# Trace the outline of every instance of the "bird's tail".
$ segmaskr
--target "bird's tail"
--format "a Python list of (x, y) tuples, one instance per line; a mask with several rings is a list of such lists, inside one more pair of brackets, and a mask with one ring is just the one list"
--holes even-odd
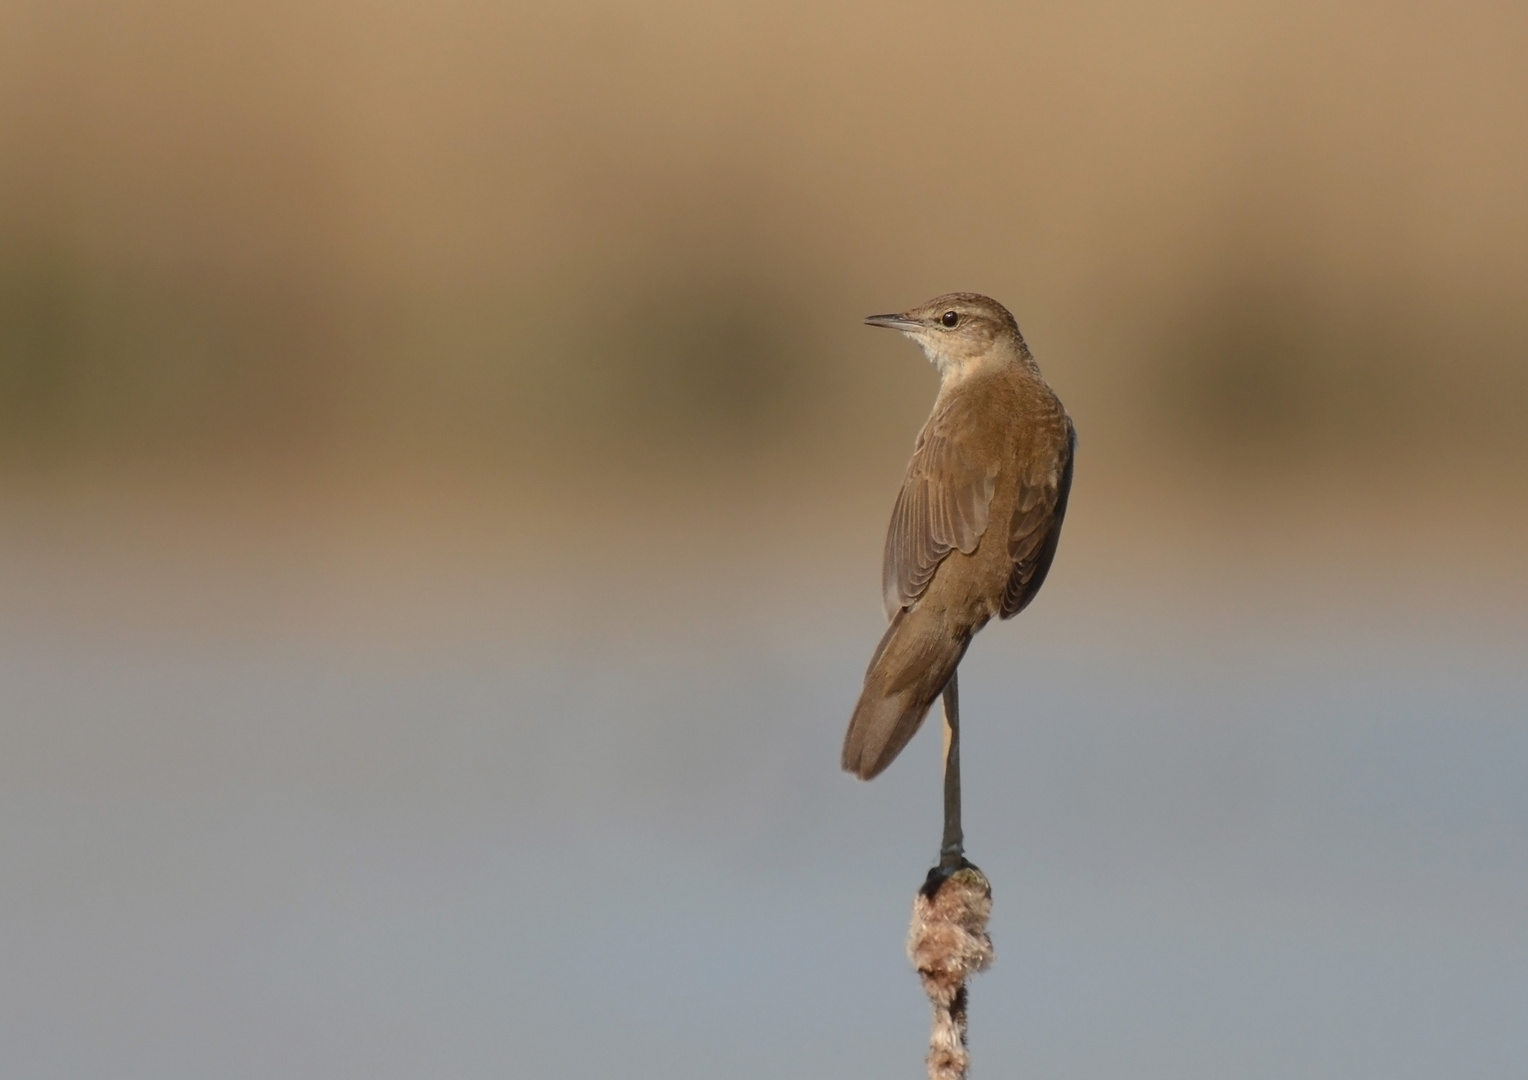
[(927, 610), (899, 610), (882, 639), (867, 670), (864, 687), (847, 730), (842, 753), (842, 768), (867, 780), (881, 773), (909, 742), (956, 669), (970, 641), (970, 633), (952, 633), (939, 616)]

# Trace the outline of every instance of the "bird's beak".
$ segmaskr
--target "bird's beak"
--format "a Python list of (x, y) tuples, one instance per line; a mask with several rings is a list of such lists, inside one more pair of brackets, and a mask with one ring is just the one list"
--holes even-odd
[(884, 314), (866, 317), (863, 322), (867, 325), (895, 329), (905, 333), (919, 331), (922, 327), (921, 323), (898, 314)]

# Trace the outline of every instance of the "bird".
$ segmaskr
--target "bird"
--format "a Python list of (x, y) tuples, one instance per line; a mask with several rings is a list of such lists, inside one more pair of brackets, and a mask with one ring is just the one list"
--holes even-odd
[[(884, 548), (882, 590), (889, 625), (874, 652), (842, 746), (842, 769), (868, 781), (885, 770), (917, 732), (936, 698), (944, 693), (948, 741), (957, 721), (956, 670), (972, 639), (994, 616), (1007, 620), (1026, 608), (1044, 583), (1056, 552), (1073, 477), (1076, 429), (1056, 394), (1045, 381), (1011, 313), (999, 302), (978, 293), (946, 293), (903, 313), (869, 316), (865, 324), (899, 331), (919, 345), (940, 374), (940, 387), (930, 416), (920, 433), (894, 506)], [(958, 761), (947, 744), (947, 853), (959, 854)], [(949, 806), (952, 767), (955, 805)]]

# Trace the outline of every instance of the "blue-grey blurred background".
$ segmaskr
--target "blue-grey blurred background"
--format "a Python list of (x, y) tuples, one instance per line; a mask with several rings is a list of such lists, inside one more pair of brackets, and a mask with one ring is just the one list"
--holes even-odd
[(935, 852), (939, 823), (937, 739), (927, 733), (874, 785), (836, 771), (841, 732), (880, 627), (879, 546), (895, 489), (936, 380), (913, 346), (858, 322), (956, 288), (986, 291), (1010, 305), (1082, 434), (1073, 505), (1050, 584), (1023, 618), (983, 633), (965, 665), (968, 839), (995, 886), (996, 967), (973, 985), (972, 1048), (980, 1076), (1521, 1078), (1528, 1053), (1528, 11), (1515, 3), (992, 4), (399, 3), (14, 0), (0, 4), (0, 1072), (9, 1077), (919, 1077), (928, 1007), (901, 950), (912, 896)]

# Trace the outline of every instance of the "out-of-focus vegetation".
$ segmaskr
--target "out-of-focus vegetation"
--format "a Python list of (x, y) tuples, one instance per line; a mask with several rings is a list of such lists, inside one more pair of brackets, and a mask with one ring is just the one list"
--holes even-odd
[(359, 474), (419, 465), (537, 475), (555, 486), (564, 471), (669, 475), (740, 458), (788, 472), (810, 454), (839, 481), (904, 448), (932, 379), (856, 318), (954, 287), (987, 290), (1010, 304), (1083, 429), (1089, 468), (1125, 481), (1179, 465), (1244, 482), (1341, 469), (1438, 485), (1464, 469), (1519, 477), (1528, 447), (1528, 80), (1528, 13), (1488, 2), (1433, 10), (1372, 4), (1242, 6), (974, 5), (932, 15), (917, 4), (716, 10), (711, 5), (390, 5), (261, 3), (218, 9), (166, 0), (60, 5), (20, 1), (0, 12), (0, 451), (7, 473), (138, 460)]
[(1528, 4), (1515, 0), (1412, 4), (1359, 0), (731, 3), (708, 0), (0, 0), (0, 1056), (6, 1076), (277, 1077), (912, 1075), (928, 1020), (897, 940), (938, 833), (938, 735), (930, 731), (868, 788), (839, 774), (839, 739), (884, 620), (877, 585), (884, 525), (936, 378), (911, 344), (859, 320), (960, 288), (1009, 304), (1080, 429), (1076, 476), (1057, 564), (1024, 617), (981, 634), (962, 666), (970, 842), (1000, 895), (999, 964), (975, 992), (981, 1076), (1521, 1078), (1528, 1007), (1528, 667)]

